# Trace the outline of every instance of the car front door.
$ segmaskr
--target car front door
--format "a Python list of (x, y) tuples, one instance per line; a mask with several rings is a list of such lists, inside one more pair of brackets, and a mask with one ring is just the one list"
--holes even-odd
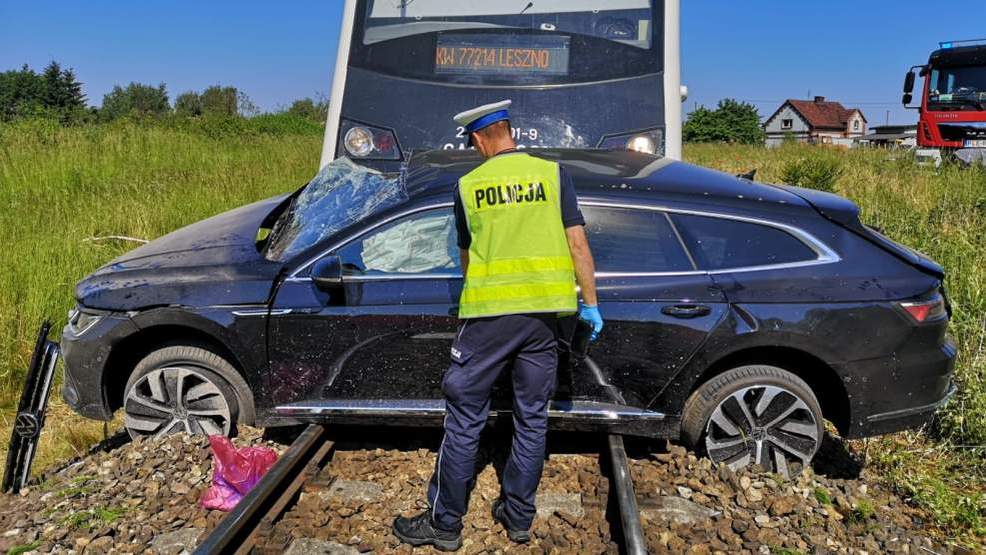
[(569, 387), (573, 397), (645, 408), (700, 347), (715, 327), (722, 321), (728, 309), (724, 296), (707, 273), (698, 269), (665, 212), (648, 207), (609, 203), (600, 201), (581, 202), (589, 241), (596, 264), (598, 297), (605, 327), (597, 343), (591, 346), (586, 361), (572, 366), (570, 377), (563, 377), (560, 387)]
[(341, 261), (342, 283), (320, 289), (311, 278), (311, 267), (282, 283), (272, 306), (270, 326), (271, 399), (275, 405), (331, 399), (352, 401), (381, 400), (441, 400), (441, 379), (449, 359), (449, 351), (457, 326), (455, 311), (461, 289), (461, 271), (451, 206), (445, 204), (416, 208), (380, 223), (325, 255)]

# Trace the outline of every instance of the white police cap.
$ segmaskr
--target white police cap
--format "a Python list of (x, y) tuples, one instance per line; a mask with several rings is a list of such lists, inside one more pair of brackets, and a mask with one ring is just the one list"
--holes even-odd
[(453, 119), (460, 125), (464, 126), (467, 133), (472, 133), (499, 121), (508, 120), (509, 116), (508, 108), (512, 104), (512, 100), (507, 99), (502, 101), (481, 106), (456, 114)]

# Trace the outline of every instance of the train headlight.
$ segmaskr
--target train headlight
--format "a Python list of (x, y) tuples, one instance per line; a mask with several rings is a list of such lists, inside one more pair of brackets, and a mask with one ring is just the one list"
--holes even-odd
[(373, 134), (368, 128), (356, 126), (348, 130), (345, 135), (344, 142), (346, 150), (350, 155), (361, 158), (365, 157), (372, 153), (373, 149)]
[(604, 137), (597, 146), (597, 148), (616, 150), (622, 149), (650, 154), (660, 155), (663, 154), (663, 130), (659, 129), (654, 129), (639, 132), (615, 135)]
[(362, 160), (392, 160), (397, 161), (402, 159), (402, 154), (395, 133), (391, 130), (349, 120), (342, 119), (340, 130), (340, 135), (342, 139), (337, 146), (336, 156), (346, 156)]
[(653, 138), (647, 135), (638, 135), (631, 138), (627, 143), (626, 149), (628, 150), (652, 154), (657, 154), (657, 146)]

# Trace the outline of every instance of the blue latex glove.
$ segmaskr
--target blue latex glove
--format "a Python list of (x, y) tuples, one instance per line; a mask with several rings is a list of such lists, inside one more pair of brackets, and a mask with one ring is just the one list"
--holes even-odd
[(593, 331), (590, 337), (590, 341), (596, 341), (604, 325), (598, 306), (591, 306), (580, 303), (578, 317), (592, 325)]

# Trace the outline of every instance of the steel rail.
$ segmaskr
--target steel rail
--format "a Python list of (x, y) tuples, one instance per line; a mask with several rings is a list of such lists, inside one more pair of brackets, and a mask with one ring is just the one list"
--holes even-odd
[(608, 442), (611, 464), (612, 480), (616, 494), (618, 507), (620, 515), (625, 551), (629, 555), (646, 555), (647, 549), (635, 493), (628, 465), (623, 439), (621, 435), (612, 434), (608, 436)]
[(218, 525), (194, 551), (195, 555), (219, 555), (249, 553), (256, 543), (258, 532), (264, 522), (271, 523), (277, 519), (308, 477), (326, 457), (332, 449), (333, 443), (328, 441), (326, 428), (319, 424), (310, 424), (298, 437), (256, 485)]
[[(333, 443), (327, 440), (327, 430), (320, 424), (310, 424), (295, 440), (267, 473), (194, 551), (195, 555), (226, 555), (250, 553), (257, 543), (259, 532), (266, 525), (272, 525), (280, 516), (308, 478), (315, 473), (332, 449)], [(608, 436), (612, 490), (615, 494), (617, 507), (619, 511), (623, 544), (621, 552), (631, 555), (643, 555), (647, 553), (646, 544), (622, 435), (613, 434)]]

